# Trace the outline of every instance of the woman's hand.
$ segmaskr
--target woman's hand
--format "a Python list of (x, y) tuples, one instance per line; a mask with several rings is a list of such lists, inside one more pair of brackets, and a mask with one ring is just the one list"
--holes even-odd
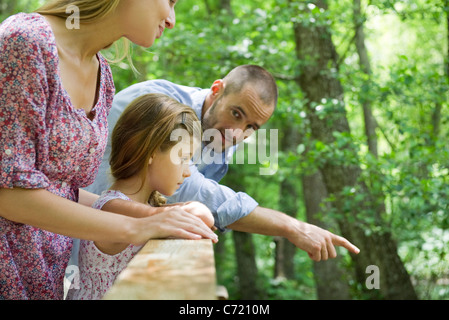
[(197, 201), (190, 201), (182, 204), (180, 204), (180, 208), (194, 215), (202, 220), (206, 225), (214, 230), (216, 229), (214, 226), (214, 218), (211, 212), (207, 206)]
[[(160, 213), (154, 214), (148, 217), (135, 219), (134, 224), (133, 238), (137, 239), (133, 243), (137, 245), (141, 245), (150, 239), (159, 238), (178, 238), (195, 240), (203, 238), (210, 239), (215, 243), (218, 242), (218, 236), (212, 231), (210, 226), (206, 225), (200, 217), (183, 209), (179, 206), (172, 206), (170, 209)], [(204, 209), (197, 205), (191, 205), (186, 208), (194, 211), (196, 210), (198, 215), (202, 210), (202, 215), (206, 215)]]

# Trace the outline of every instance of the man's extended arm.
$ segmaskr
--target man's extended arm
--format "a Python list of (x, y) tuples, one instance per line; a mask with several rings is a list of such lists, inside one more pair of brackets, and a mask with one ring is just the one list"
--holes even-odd
[(227, 225), (231, 224), (253, 211), (259, 205), (255, 200), (245, 193), (241, 192), (236, 192), (226, 186), (220, 184), (212, 179), (206, 178), (203, 174), (199, 172), (195, 165), (190, 166), (191, 175), (184, 182), (174, 195), (168, 198), (169, 203), (173, 203), (191, 201), (198, 201), (204, 204), (211, 210), (215, 220), (215, 225), (220, 231), (224, 231)]
[(325, 260), (336, 257), (336, 253), (335, 246), (341, 246), (355, 254), (359, 253), (359, 249), (344, 238), (316, 226), (298, 220), (278, 211), (271, 209), (258, 206), (251, 213), (228, 226), (228, 228), (238, 231), (274, 236), (281, 236), (286, 238), (297, 247), (307, 252), (312, 260), (316, 261)]
[(353, 253), (360, 251), (346, 239), (316, 226), (298, 220), (276, 210), (261, 207), (248, 195), (244, 193), (237, 193), (225, 186), (205, 177), (194, 167), (191, 167), (192, 174), (176, 194), (175, 202), (191, 200), (201, 201), (211, 209), (216, 219), (215, 224), (220, 230), (231, 229), (238, 231), (274, 236), (281, 236), (286, 238), (296, 246), (309, 254), (310, 258), (316, 261), (325, 260), (329, 258), (335, 258), (336, 254), (335, 246), (341, 246)]

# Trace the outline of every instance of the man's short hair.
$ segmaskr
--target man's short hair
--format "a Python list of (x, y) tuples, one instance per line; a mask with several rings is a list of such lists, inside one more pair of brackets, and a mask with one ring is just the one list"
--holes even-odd
[(252, 85), (254, 89), (256, 89), (262, 101), (266, 104), (276, 106), (278, 98), (278, 91), (276, 83), (273, 76), (268, 71), (261, 67), (256, 65), (243, 65), (235, 68), (229, 72), (224, 79), (225, 86), (224, 95), (232, 93), (238, 93), (247, 85)]

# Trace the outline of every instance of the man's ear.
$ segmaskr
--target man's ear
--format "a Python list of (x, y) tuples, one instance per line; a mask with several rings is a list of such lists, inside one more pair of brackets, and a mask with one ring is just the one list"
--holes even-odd
[(225, 86), (224, 81), (221, 79), (219, 79), (214, 81), (211, 87), (212, 94), (215, 96), (223, 91)]

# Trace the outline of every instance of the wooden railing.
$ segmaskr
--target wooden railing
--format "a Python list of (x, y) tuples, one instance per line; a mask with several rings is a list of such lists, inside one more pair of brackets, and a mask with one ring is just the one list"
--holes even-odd
[(127, 267), (118, 277), (113, 286), (103, 298), (109, 300), (213, 300), (225, 297), (228, 293), (220, 294), (224, 287), (217, 287), (213, 248), (212, 242), (208, 240), (188, 240), (169, 239), (165, 240), (150, 240), (129, 263)]

